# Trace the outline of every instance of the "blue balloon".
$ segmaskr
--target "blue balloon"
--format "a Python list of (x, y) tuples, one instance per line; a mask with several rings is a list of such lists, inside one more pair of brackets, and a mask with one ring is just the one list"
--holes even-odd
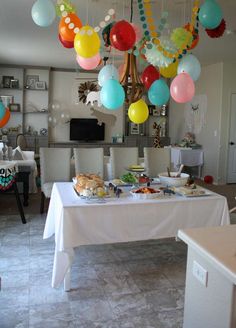
[(2, 102), (0, 100), (0, 120), (2, 120), (5, 115), (6, 111), (6, 110)]
[(150, 102), (154, 105), (161, 106), (167, 103), (170, 97), (170, 91), (168, 86), (164, 80), (163, 79), (159, 79), (155, 81), (154, 81), (148, 91), (148, 98)]
[(37, 0), (34, 4), (31, 11), (32, 18), (35, 23), (36, 24), (42, 27), (46, 27), (52, 24), (56, 16), (56, 13), (54, 5), (51, 1), (52, 0)]
[(98, 84), (101, 86), (103, 86), (105, 82), (109, 79), (113, 79), (118, 81), (119, 79), (119, 75), (118, 71), (114, 65), (105, 65), (100, 71), (98, 75)]
[(123, 105), (125, 98), (125, 93), (123, 88), (120, 83), (116, 80), (112, 79), (108, 79), (104, 84), (100, 92), (100, 99), (103, 106), (110, 110), (114, 110), (118, 109)]
[(198, 80), (199, 77), (201, 72), (201, 66), (199, 61), (194, 55), (190, 54), (182, 58), (178, 65), (178, 71), (177, 69), (178, 74), (182, 73), (184, 72), (189, 74), (191, 78), (195, 81)]
[(206, 0), (204, 4), (200, 7), (199, 16), (199, 20), (203, 27), (207, 29), (213, 29), (219, 26), (223, 17), (222, 11), (221, 8), (218, 3), (213, 0)]

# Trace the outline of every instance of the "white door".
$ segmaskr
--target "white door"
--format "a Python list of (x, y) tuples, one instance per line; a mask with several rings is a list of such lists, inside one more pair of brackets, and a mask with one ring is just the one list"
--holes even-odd
[(228, 164), (228, 171), (227, 182), (230, 183), (236, 183), (236, 94), (232, 94), (231, 97), (231, 108), (230, 127), (229, 139)]

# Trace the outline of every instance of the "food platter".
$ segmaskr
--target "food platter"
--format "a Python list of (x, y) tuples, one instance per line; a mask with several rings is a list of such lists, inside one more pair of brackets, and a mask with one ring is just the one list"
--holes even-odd
[(192, 188), (187, 186), (183, 186), (181, 187), (174, 187), (172, 188), (174, 191), (176, 193), (186, 197), (200, 197), (209, 196), (213, 194), (212, 192), (206, 189), (202, 188), (198, 186), (195, 187), (197, 188)]
[(143, 166), (139, 165), (132, 165), (126, 168), (126, 170), (130, 172), (136, 173), (145, 172), (146, 170)]
[[(139, 199), (153, 199), (162, 196), (163, 194), (161, 190), (148, 187), (139, 187), (141, 188), (134, 189), (130, 191), (130, 193), (134, 198)], [(145, 192), (146, 191), (153, 191), (151, 192)], [(143, 190), (144, 192), (142, 192)]]
[(85, 196), (80, 194), (76, 189), (74, 185), (73, 184), (73, 188), (75, 192), (80, 199), (83, 199), (88, 201), (92, 200), (90, 201), (97, 201), (101, 202), (105, 199), (103, 198), (109, 198), (112, 197), (108, 194), (104, 195), (103, 197), (99, 197), (99, 196), (95, 194), (90, 196)]
[(76, 177), (72, 179), (73, 183), (73, 187), (76, 193), (80, 198), (89, 199), (101, 199), (105, 198), (108, 194), (106, 188), (105, 190), (104, 182), (98, 175), (94, 174), (85, 174), (79, 173)]

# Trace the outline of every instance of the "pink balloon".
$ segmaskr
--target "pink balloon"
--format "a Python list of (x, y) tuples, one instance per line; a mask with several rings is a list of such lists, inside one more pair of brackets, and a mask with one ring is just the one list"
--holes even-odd
[(141, 39), (143, 35), (141, 28), (137, 25), (132, 23), (131, 24), (135, 32), (136, 39), (135, 43), (139, 42)]
[(95, 56), (87, 58), (82, 57), (78, 55), (77, 54), (76, 59), (78, 63), (82, 68), (86, 70), (90, 70), (94, 69), (99, 65), (101, 58), (99, 53), (98, 52)]
[(188, 74), (184, 72), (179, 74), (173, 79), (173, 80), (170, 87), (170, 93), (172, 98), (178, 103), (185, 103), (191, 101), (195, 93), (195, 86), (193, 81), (189, 74)]

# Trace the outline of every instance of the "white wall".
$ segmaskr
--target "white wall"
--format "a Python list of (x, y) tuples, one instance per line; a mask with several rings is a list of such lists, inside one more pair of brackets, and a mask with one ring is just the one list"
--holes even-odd
[[(57, 101), (60, 103), (65, 113), (69, 112), (72, 119), (73, 118), (82, 118), (95, 117), (90, 115), (90, 106), (87, 106), (81, 102), (78, 101), (78, 88), (79, 84), (88, 81), (96, 81), (98, 76), (94, 73), (81, 73), (58, 71), (52, 71), (51, 76), (51, 80), (50, 84), (51, 88), (50, 97), (50, 102)], [(107, 110), (103, 107), (99, 108), (99, 107), (94, 106), (94, 108), (103, 112), (107, 114), (114, 114), (117, 118), (116, 122), (114, 126), (110, 126), (107, 124), (105, 124), (105, 142), (112, 142), (112, 136), (118, 134), (123, 135), (123, 115), (124, 111), (122, 108), (115, 111), (111, 111)], [(69, 141), (69, 124), (65, 124), (63, 125), (59, 125), (51, 129), (51, 133), (50, 140), (54, 142), (58, 141), (63, 142)]]
[[(203, 176), (208, 175), (213, 175), (215, 183), (219, 182), (218, 172), (219, 170), (219, 157), (220, 145), (221, 123), (222, 96), (223, 88), (223, 63), (217, 63), (219, 64), (210, 65), (202, 68), (201, 76), (195, 84), (196, 90), (195, 95), (207, 95), (207, 102), (206, 123), (199, 135), (196, 136), (196, 142), (202, 145), (204, 152), (204, 163)], [(178, 104), (171, 100), (169, 114), (170, 118), (169, 123), (169, 127), (171, 143), (179, 143), (183, 137), (186, 131), (185, 125), (184, 114), (185, 104)]]

